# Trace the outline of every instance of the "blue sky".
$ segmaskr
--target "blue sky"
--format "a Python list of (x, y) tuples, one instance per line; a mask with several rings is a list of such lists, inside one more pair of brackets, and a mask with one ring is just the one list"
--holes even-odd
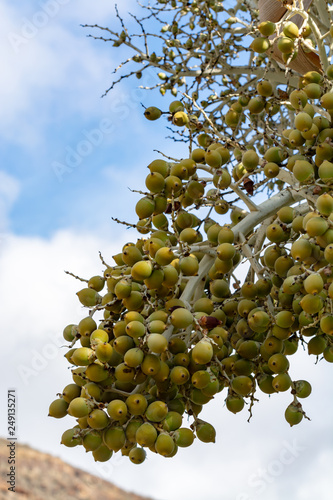
[[(40, 2), (38, 10), (32, 2), (25, 2), (18, 13), (7, 1), (2, 6), (2, 57), (6, 70), (2, 78), (0, 102), (4, 119), (0, 125), (2, 169), (19, 183), (20, 195), (12, 208), (10, 225), (17, 234), (50, 236), (54, 230), (73, 224), (80, 225), (90, 223), (92, 228), (103, 223), (98, 211), (103, 210), (105, 223), (110, 223), (107, 213), (114, 214), (120, 200), (127, 196), (127, 186), (136, 187), (138, 169), (155, 157), (152, 151), (163, 137), (163, 126), (146, 123), (142, 118), (142, 102), (147, 104), (152, 97), (145, 92), (136, 90), (127, 82), (102, 100), (101, 96), (112, 81), (111, 73), (121, 56), (111, 50), (111, 45), (86, 37), (90, 30), (79, 27), (80, 23), (105, 23), (114, 17), (113, 2), (96, 1), (93, 9), (88, 2), (66, 2), (62, 6), (53, 2)], [(49, 4), (58, 5), (58, 15), (47, 16), (45, 10)], [(139, 82), (147, 85), (152, 77), (145, 77)], [(126, 2), (120, 5), (120, 12), (126, 13)], [(109, 184), (117, 184), (117, 189), (112, 189)], [(89, 203), (87, 199), (87, 185), (89, 185)], [(130, 138), (128, 134), (129, 122), (131, 131)], [(114, 18), (113, 25), (118, 27)]]
[[(138, 195), (129, 193), (128, 187), (139, 189), (144, 186), (145, 168), (156, 156), (153, 149), (185, 155), (187, 151), (166, 141), (165, 121), (149, 122), (144, 119), (142, 105), (167, 104), (158, 94), (140, 91), (135, 87), (153, 82), (155, 78), (125, 81), (104, 99), (100, 97), (111, 82), (113, 69), (124, 56), (107, 45), (86, 37), (87, 32), (79, 24), (116, 25), (113, 2), (102, 0), (45, 0), (37, 3), (29, 0), (16, 6), (5, 0), (0, 5), (0, 57), (2, 64), (0, 83), (0, 279), (1, 329), (6, 348), (0, 351), (0, 373), (2, 382), (0, 392), (1, 406), (5, 406), (7, 386), (16, 388), (18, 400), (18, 435), (20, 440), (112, 481), (121, 487), (160, 500), (202, 500), (203, 496), (215, 500), (251, 500), (291, 498), (295, 500), (331, 499), (332, 432), (333, 410), (329, 385), (331, 366), (321, 363), (317, 366), (305, 353), (296, 357), (292, 375), (296, 378), (308, 378), (313, 385), (313, 394), (303, 405), (313, 420), (290, 429), (283, 417), (284, 409), (290, 402), (290, 393), (261, 397), (261, 404), (255, 407), (252, 422), (247, 424), (247, 412), (232, 416), (224, 406), (223, 395), (212, 402), (202, 414), (217, 427), (217, 445), (197, 443), (190, 448), (182, 450), (171, 460), (153, 455), (140, 467), (135, 467), (125, 459), (115, 456), (109, 464), (95, 464), (82, 448), (68, 449), (59, 444), (62, 432), (74, 424), (71, 417), (56, 421), (46, 417), (49, 404), (71, 379), (63, 354), (61, 332), (66, 324), (77, 322), (85, 315), (75, 295), (81, 285), (62, 271), (67, 270), (86, 278), (102, 272), (98, 251), (108, 260), (136, 235), (111, 221), (111, 216), (135, 222), (134, 207)], [(120, 13), (135, 12), (137, 6), (134, 0), (119, 3)], [(6, 436), (5, 412), (0, 413), (0, 434)], [(44, 14), (47, 7), (54, 9), (52, 14)]]

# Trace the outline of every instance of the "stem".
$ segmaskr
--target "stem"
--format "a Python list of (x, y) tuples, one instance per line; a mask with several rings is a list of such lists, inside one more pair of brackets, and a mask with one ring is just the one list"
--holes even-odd
[(321, 39), (321, 33), (319, 29), (314, 21), (312, 16), (310, 15), (309, 14), (308, 21), (309, 25), (311, 28), (314, 36), (317, 42), (318, 50), (320, 57), (321, 63), (323, 67), (323, 68), (325, 72), (329, 64), (325, 49), (325, 47)]
[[(268, 200), (264, 201), (262, 204), (258, 206), (258, 210), (249, 214), (242, 220), (232, 228), (236, 241), (241, 233), (244, 237), (250, 233), (255, 227), (266, 219), (274, 214), (282, 207), (304, 198), (298, 193), (288, 189), (279, 193)], [(200, 262), (198, 275), (190, 278), (180, 298), (182, 301), (190, 302), (196, 289), (202, 280), (206, 280), (206, 276), (214, 262), (214, 257), (206, 254)]]
[(253, 255), (250, 246), (249, 246), (245, 237), (243, 233), (239, 233), (239, 238), (242, 244), (242, 252), (244, 256), (248, 258), (251, 266), (258, 277), (264, 272), (264, 268), (261, 266)]
[[(238, 239), (239, 233), (243, 233), (246, 237), (253, 228), (262, 222), (268, 217), (274, 214), (282, 207), (290, 204), (295, 201), (296, 193), (294, 195), (289, 189), (279, 193), (268, 200), (264, 201), (263, 203), (258, 206), (258, 210), (256, 212), (252, 212), (248, 215), (236, 225), (232, 229), (234, 233), (236, 241)], [(300, 200), (301, 196), (298, 197)]]
[(200, 262), (199, 268), (198, 275), (190, 278), (180, 298), (180, 299), (189, 303), (197, 287), (200, 286), (200, 282), (203, 280), (206, 281), (206, 276), (214, 262), (215, 258), (212, 256), (206, 254)]
[(256, 211), (258, 211), (258, 206), (245, 194), (243, 190), (239, 188), (236, 184), (232, 183), (231, 182), (230, 187), (239, 197), (249, 209), (251, 212)]

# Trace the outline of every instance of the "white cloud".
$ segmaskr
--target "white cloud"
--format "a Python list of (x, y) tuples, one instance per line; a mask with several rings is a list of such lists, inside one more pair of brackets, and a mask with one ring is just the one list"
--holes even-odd
[[(0, 264), (0, 274), (2, 278), (2, 282), (7, 284), (0, 289), (0, 302), (7, 305), (2, 316), (2, 320), (9, 323), (16, 314), (18, 305), (25, 308), (25, 314), (17, 315), (15, 323), (17, 333), (26, 331), (26, 335), (38, 337), (45, 328), (55, 331), (63, 326), (65, 321), (75, 321), (83, 312), (75, 293), (86, 285), (63, 272), (69, 271), (85, 279), (89, 279), (93, 275), (102, 273), (105, 268), (100, 261), (98, 253), (100, 250), (106, 261), (112, 262), (111, 256), (119, 250), (119, 243), (115, 244), (84, 232), (60, 231), (50, 240), (39, 238), (27, 238), (4, 234)], [(18, 284), (17, 299), (11, 300), (13, 295)], [(27, 322), (27, 314), (32, 321)]]
[[(66, 114), (67, 120), (69, 112), (80, 115), (84, 120), (101, 114), (106, 104), (99, 99), (110, 81), (110, 74), (114, 66), (109, 50), (105, 45), (87, 38), (88, 31), (78, 27), (79, 22), (91, 20), (92, 23), (112, 20), (113, 2), (97, 2), (97, 6), (85, 1), (78, 10), (78, 3), (71, 2), (61, 6), (57, 15), (48, 16), (41, 7), (48, 2), (41, 2), (37, 9), (32, 2), (33, 9), (24, 16), (18, 7), (5, 3), (0, 6), (0, 56), (5, 69), (0, 82), (0, 102), (2, 113), (2, 120), (0, 124), (0, 134), (9, 141), (31, 147), (42, 146), (43, 128), (50, 123), (61, 120)], [(60, 0), (49, 0), (50, 3), (61, 3)]]

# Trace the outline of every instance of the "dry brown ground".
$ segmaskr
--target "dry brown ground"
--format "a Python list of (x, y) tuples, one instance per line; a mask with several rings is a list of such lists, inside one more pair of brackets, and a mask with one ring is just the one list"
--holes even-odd
[(65, 463), (61, 459), (33, 449), (23, 444), (17, 444), (16, 451), (17, 464), (16, 475), (16, 493), (9, 492), (6, 475), (9, 471), (7, 440), (0, 438), (0, 500), (90, 500), (94, 499), (103, 500), (150, 500), (148, 499), (122, 490), (111, 483)]

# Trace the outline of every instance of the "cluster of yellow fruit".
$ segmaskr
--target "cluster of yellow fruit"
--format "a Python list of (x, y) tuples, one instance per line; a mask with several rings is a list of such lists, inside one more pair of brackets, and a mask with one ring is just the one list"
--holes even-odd
[[(273, 44), (272, 39), (274, 40), (284, 62), (286, 63), (293, 58), (297, 57), (299, 46), (309, 53), (315, 48), (315, 39), (311, 38), (312, 30), (308, 24), (300, 31), (299, 27), (294, 22), (290, 21), (283, 24), (282, 30), (278, 29), (276, 23), (269, 21), (264, 21), (257, 26), (261, 36), (254, 39), (251, 45), (252, 50), (260, 54), (264, 53), (270, 49)], [(278, 35), (276, 40), (273, 35)]]
[[(292, 381), (289, 372), (289, 357), (297, 351), (299, 342), (307, 344), (309, 354), (320, 355), (328, 362), (333, 362), (333, 273), (333, 199), (331, 195), (333, 179), (333, 153), (332, 136), (333, 94), (327, 91), (327, 80), (314, 71), (302, 78), (302, 88), (291, 91), (285, 105), (296, 112), (295, 129), (283, 132), (280, 145), (267, 147), (263, 152), (217, 142), (207, 132), (197, 135), (198, 147), (193, 149), (189, 158), (174, 162), (157, 159), (150, 164), (146, 181), (147, 193), (136, 203), (137, 228), (142, 237), (127, 244), (114, 256), (115, 266), (106, 266), (103, 276), (93, 276), (77, 294), (81, 304), (89, 309), (89, 315), (79, 322), (64, 328), (64, 339), (71, 344), (66, 357), (72, 365), (73, 380), (50, 406), (49, 415), (58, 418), (70, 415), (77, 419), (77, 425), (63, 433), (62, 443), (68, 446), (82, 445), (99, 461), (108, 460), (114, 452), (120, 452), (136, 464), (144, 462), (147, 448), (166, 457), (173, 457), (179, 448), (191, 445), (196, 437), (204, 442), (215, 442), (215, 428), (198, 417), (203, 406), (225, 388), (227, 409), (234, 413), (241, 411), (247, 401), (251, 411), (257, 386), (265, 395), (291, 390), (293, 401), (286, 410), (285, 417), (290, 425), (298, 424), (305, 414), (298, 399), (309, 396), (312, 386), (305, 380)], [(237, 226), (249, 213), (235, 205), (225, 193), (243, 180), (260, 175), (268, 182), (282, 171), (289, 175), (299, 192), (305, 188), (313, 207), (305, 213), (300, 207), (282, 206), (266, 229), (267, 244), (257, 252), (257, 278), (240, 283), (231, 276), (245, 255), (243, 242), (238, 239)], [(169, 109), (170, 120), (177, 126), (190, 126), (191, 119), (182, 102), (173, 100)], [(230, 213), (231, 223), (221, 225), (209, 217), (200, 217), (189, 210), (205, 207), (219, 214)], [(162, 112), (153, 106), (144, 112), (148, 119), (158, 119)], [(326, 116), (315, 116), (314, 99), (326, 112)], [(250, 106), (252, 99), (241, 96), (240, 107)], [(192, 416), (191, 427), (183, 426), (184, 415)], [(93, 316), (103, 311), (103, 317), (98, 325)], [(267, 81), (259, 87), (271, 95)], [(211, 180), (199, 178), (200, 168)], [(248, 228), (245, 238), (255, 230), (255, 225)], [(295, 154), (295, 148), (303, 147), (302, 153)], [(215, 186), (207, 190), (210, 181)]]

